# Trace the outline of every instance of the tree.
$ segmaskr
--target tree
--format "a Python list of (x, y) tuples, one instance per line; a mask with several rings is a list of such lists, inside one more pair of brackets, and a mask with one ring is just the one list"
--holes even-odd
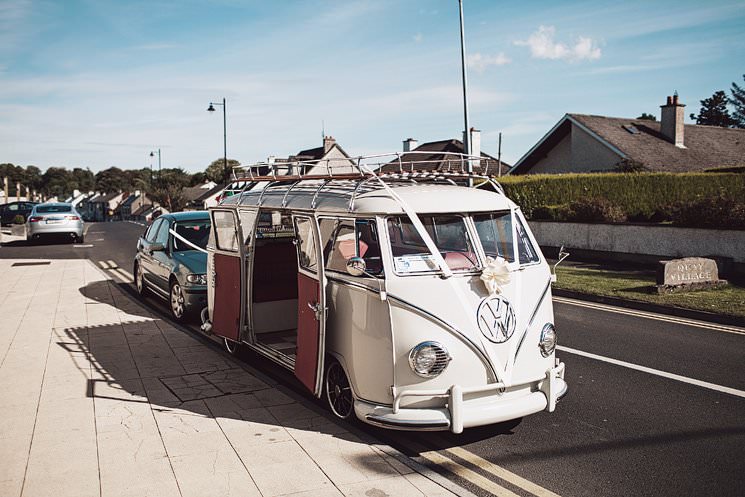
[(690, 116), (698, 125), (707, 125), (723, 127), (732, 127), (736, 122), (729, 113), (727, 106), (728, 99), (724, 91), (719, 90), (715, 92), (711, 97), (700, 101), (701, 107), (698, 115), (691, 113)]
[(95, 187), (95, 177), (93, 173), (88, 168), (84, 169), (80, 168), (74, 168), (71, 172), (73, 187), (81, 192), (87, 192), (92, 191)]
[(95, 174), (95, 189), (104, 193), (112, 193), (122, 191), (127, 189), (131, 186), (131, 182), (124, 170), (116, 167), (110, 167)]
[(166, 206), (169, 211), (173, 212), (182, 210), (185, 204), (183, 193), (183, 189), (189, 185), (191, 180), (191, 175), (179, 168), (171, 168), (169, 169), (162, 169), (160, 177), (155, 180), (155, 187), (153, 191), (153, 197), (162, 205)]
[(57, 196), (62, 200), (70, 194), (74, 188), (73, 187), (73, 179), (71, 173), (64, 168), (58, 167), (49, 167), (42, 176), (42, 191), (46, 197)]
[(642, 120), (655, 121), (657, 120), (655, 116), (651, 114), (646, 113), (642, 113), (637, 119)]
[[(731, 98), (729, 98), (729, 103), (733, 105), (734, 110), (732, 117), (735, 122), (733, 127), (741, 128), (745, 128), (745, 89), (733, 82), (731, 88)], [(745, 80), (745, 73), (742, 78)]]
[(225, 165), (224, 158), (220, 158), (212, 162), (207, 168), (205, 172), (206, 176), (211, 180), (219, 184), (227, 181), (234, 168), (240, 166), (240, 162), (234, 159), (228, 159), (228, 178), (226, 178)]

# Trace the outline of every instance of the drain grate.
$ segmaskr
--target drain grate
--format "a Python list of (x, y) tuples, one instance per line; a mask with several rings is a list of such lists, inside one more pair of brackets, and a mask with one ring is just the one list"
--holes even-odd
[(40, 261), (36, 262), (17, 262), (12, 264), (11, 267), (31, 266), (48, 265), (52, 262), (50, 261)]

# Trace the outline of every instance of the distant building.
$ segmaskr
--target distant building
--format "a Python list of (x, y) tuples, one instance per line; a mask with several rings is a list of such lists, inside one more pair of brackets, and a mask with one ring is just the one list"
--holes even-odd
[(617, 170), (620, 165), (634, 163), (650, 171), (673, 172), (701, 171), (722, 167), (745, 166), (745, 130), (688, 124), (684, 124), (684, 104), (680, 103), (676, 95), (668, 98), (666, 104), (661, 106), (661, 121), (657, 121), (578, 114), (567, 114), (516, 163), (510, 174), (613, 172)]
[(225, 188), (225, 184), (219, 185), (211, 180), (200, 185), (183, 189), (182, 193), (185, 203), (184, 210), (203, 210), (218, 203), (213, 200)]
[[(331, 173), (356, 172), (352, 167), (354, 163), (332, 136), (324, 136), (322, 146), (310, 149), (302, 150), (296, 154), (292, 155), (285, 159), (274, 158), (270, 158), (269, 163), (274, 165), (278, 174), (298, 174), (299, 172), (305, 174), (323, 174), (331, 168)], [(312, 163), (310, 167), (306, 165), (300, 166), (296, 164), (306, 162)], [(270, 171), (272, 166), (270, 165), (265, 173)], [(297, 170), (302, 167), (302, 171)]]
[[(451, 154), (465, 154), (463, 141), (452, 139), (429, 142), (419, 145), (417, 140), (409, 138), (403, 141), (403, 152), (399, 159), (391, 161), (380, 168), (380, 172), (391, 172), (408, 171), (414, 169), (420, 171), (450, 171), (457, 172), (466, 170), (467, 164), (462, 160)], [(481, 141), (480, 130), (471, 129), (471, 143), (472, 155), (482, 159), (473, 163), (473, 173), (494, 176), (499, 176), (501, 166), (501, 174), (506, 174), (510, 168), (508, 164), (488, 154), (481, 152)]]

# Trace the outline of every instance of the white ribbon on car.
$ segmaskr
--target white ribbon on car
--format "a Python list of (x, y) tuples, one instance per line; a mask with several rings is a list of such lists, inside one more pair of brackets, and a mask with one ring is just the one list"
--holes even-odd
[(507, 285), (510, 281), (510, 272), (508, 262), (503, 258), (498, 256), (495, 258), (487, 257), (487, 262), (482, 272), (480, 277), (490, 295), (501, 293), (501, 287)]
[(169, 229), (169, 231), (173, 236), (177, 238), (182, 242), (196, 250), (200, 251), (206, 254), (208, 253), (208, 251), (198, 246), (187, 240), (182, 236), (172, 229)]

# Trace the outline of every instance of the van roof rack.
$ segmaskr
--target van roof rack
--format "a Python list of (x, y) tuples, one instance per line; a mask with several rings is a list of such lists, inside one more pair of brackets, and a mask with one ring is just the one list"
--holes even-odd
[(381, 188), (380, 183), (398, 186), (415, 185), (425, 183), (442, 183), (458, 186), (478, 187), (489, 183), (500, 193), (504, 193), (501, 185), (488, 175), (488, 167), (480, 174), (467, 171), (470, 167), (479, 167), (480, 160), (487, 163), (485, 159), (458, 153), (444, 152), (406, 152), (344, 158), (332, 158), (313, 160), (288, 159), (267, 161), (245, 166), (238, 166), (233, 169), (233, 181), (247, 181), (241, 190), (240, 196), (256, 182), (268, 182), (266, 188), (262, 189), (257, 205), (261, 205), (265, 193), (270, 187), (273, 192), (286, 186), (282, 204), (286, 205), (290, 191), (314, 190), (312, 203), (314, 207), (321, 190), (332, 189), (335, 194), (349, 196), (349, 210), (353, 209), (355, 199), (358, 195)]

